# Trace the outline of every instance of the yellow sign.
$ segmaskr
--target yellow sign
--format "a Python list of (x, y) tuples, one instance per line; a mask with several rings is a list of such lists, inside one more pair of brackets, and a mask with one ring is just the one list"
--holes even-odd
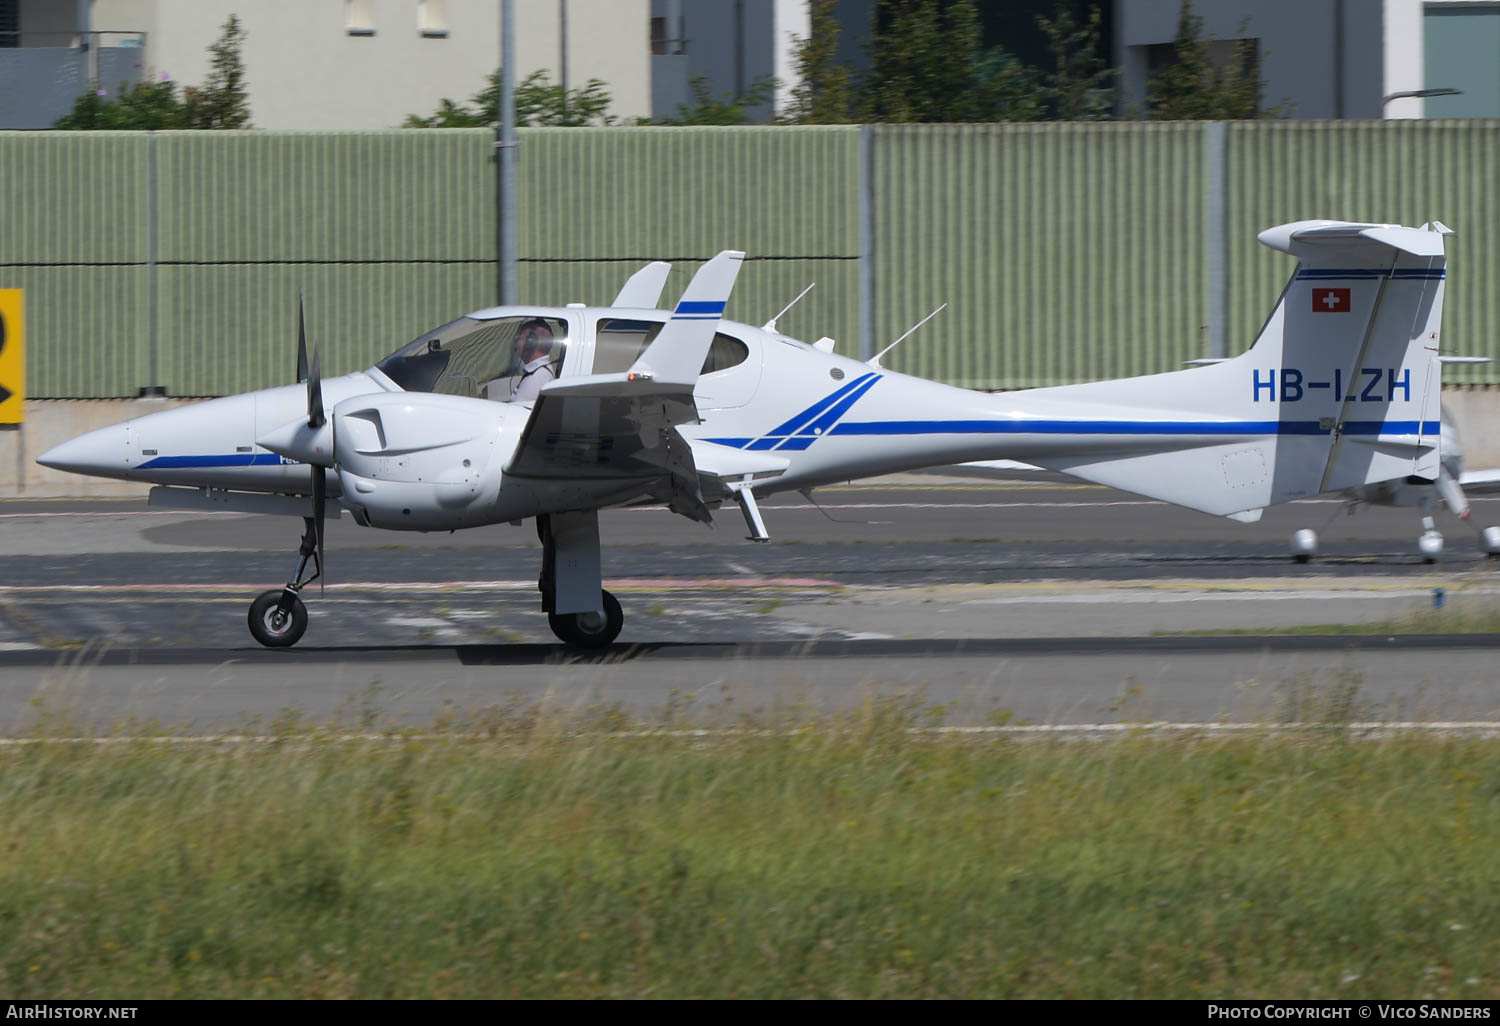
[(24, 291), (20, 289), (0, 289), (0, 424), (17, 424), (23, 422), (24, 383)]

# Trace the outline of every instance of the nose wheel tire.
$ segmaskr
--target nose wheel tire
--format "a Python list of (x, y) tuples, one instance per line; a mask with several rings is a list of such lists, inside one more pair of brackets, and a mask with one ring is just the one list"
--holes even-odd
[(306, 607), (300, 598), (294, 598), (290, 611), (283, 611), (280, 605), (284, 592), (279, 589), (265, 592), (256, 598), (249, 609), (248, 624), (250, 631), (257, 641), (268, 648), (289, 647), (295, 644), (305, 632), (308, 622)]
[(563, 642), (572, 647), (584, 649), (597, 649), (608, 645), (616, 639), (623, 625), (623, 612), (618, 602), (609, 591), (601, 591), (604, 617), (599, 619), (597, 614), (564, 614), (550, 613), (548, 618), (552, 631)]

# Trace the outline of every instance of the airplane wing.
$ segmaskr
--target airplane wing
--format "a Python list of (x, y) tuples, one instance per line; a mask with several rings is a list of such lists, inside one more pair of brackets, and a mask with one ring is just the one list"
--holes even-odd
[(674, 511), (706, 524), (711, 518), (701, 490), (692, 447), (675, 428), (699, 420), (692, 393), (744, 257), (741, 251), (724, 251), (700, 268), (662, 330), (627, 372), (557, 380), (542, 388), (505, 474), (532, 480), (538, 488), (565, 492), (580, 508), (645, 500), (661, 501)]

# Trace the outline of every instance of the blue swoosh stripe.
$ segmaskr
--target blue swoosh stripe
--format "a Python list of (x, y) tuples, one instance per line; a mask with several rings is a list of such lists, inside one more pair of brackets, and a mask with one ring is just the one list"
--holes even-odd
[(801, 429), (797, 434), (822, 434), (839, 419), (866, 393), (880, 380), (880, 376), (871, 375), (866, 379), (862, 379), (858, 386), (820, 417)]
[(767, 433), (765, 437), (779, 438), (794, 434), (797, 430), (865, 382), (879, 377), (872, 372), (850, 382), (792, 417)]

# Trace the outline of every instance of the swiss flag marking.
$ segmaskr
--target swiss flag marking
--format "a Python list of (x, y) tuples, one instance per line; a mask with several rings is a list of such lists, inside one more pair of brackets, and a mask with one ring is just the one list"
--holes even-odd
[(1346, 288), (1312, 288), (1312, 308), (1314, 312), (1349, 312), (1351, 308), (1351, 289)]

